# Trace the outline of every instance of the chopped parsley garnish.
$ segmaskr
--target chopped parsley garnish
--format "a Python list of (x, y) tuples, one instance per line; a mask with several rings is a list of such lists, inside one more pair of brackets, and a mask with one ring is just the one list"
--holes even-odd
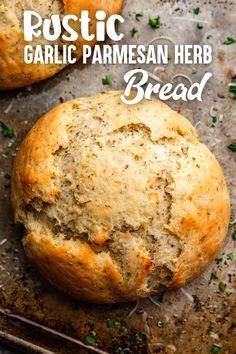
[(195, 68), (193, 68), (191, 73), (193, 74), (193, 75), (197, 73), (199, 71)]
[(144, 15), (145, 14), (141, 11), (137, 13), (136, 13), (135, 17), (137, 21), (140, 21), (140, 17), (143, 17)]
[(224, 292), (227, 286), (227, 284), (223, 282), (220, 282), (219, 285), (219, 290), (222, 292)]
[(197, 29), (203, 29), (203, 23), (199, 22), (197, 24)]
[(235, 141), (231, 143), (227, 146), (228, 149), (234, 152), (236, 152), (236, 141)]
[(87, 345), (92, 345), (96, 344), (96, 339), (93, 335), (90, 335), (86, 336), (86, 337), (85, 341)]
[(216, 345), (212, 345), (210, 354), (215, 354), (220, 353), (218, 352), (222, 349), (220, 347)]
[(236, 39), (232, 37), (227, 37), (225, 41), (224, 40), (223, 44), (228, 45), (230, 45), (236, 43)]
[(235, 224), (236, 226), (236, 219), (234, 219), (234, 220), (229, 222), (228, 228), (232, 228)]
[(195, 15), (198, 15), (200, 12), (200, 8), (198, 7), (196, 8), (194, 8), (193, 11)]
[(212, 114), (211, 119), (212, 117), (212, 122), (210, 126), (210, 128), (214, 128), (215, 127), (218, 120), (218, 117), (214, 115), (214, 117)]
[(121, 324), (120, 322), (112, 320), (107, 320), (107, 328), (114, 329), (118, 329), (122, 332), (126, 332), (128, 331), (126, 327), (122, 325)]
[(222, 262), (223, 260), (223, 258), (221, 256), (220, 258), (216, 258), (215, 260), (216, 264), (218, 264)]
[(160, 26), (160, 18), (158, 17), (156, 18), (150, 18), (149, 21), (149, 25), (154, 29), (159, 28)]
[(226, 294), (228, 296), (232, 295), (233, 293), (233, 291), (227, 291)]
[(9, 248), (5, 248), (5, 253), (11, 253), (13, 251), (12, 247), (7, 247)]
[[(145, 333), (136, 333), (135, 335), (130, 338), (125, 339), (125, 341), (124, 343), (126, 347), (125, 348), (118, 346), (114, 349), (114, 353), (125, 354), (131, 352), (133, 348), (134, 345), (138, 351), (138, 348), (136, 347), (141, 347), (139, 346), (143, 344), (141, 343), (147, 343), (148, 337), (149, 336)], [(136, 350), (135, 353), (137, 352)]]
[(236, 229), (232, 235), (232, 239), (235, 241), (236, 241)]
[(15, 135), (14, 130), (8, 127), (1, 121), (0, 122), (0, 126), (2, 133), (2, 134), (4, 137), (13, 138)]
[(236, 99), (236, 84), (231, 85), (229, 87), (229, 91), (233, 94), (232, 98), (235, 99)]
[(138, 29), (134, 27), (133, 28), (131, 31), (131, 36), (134, 37), (137, 32), (138, 34)]
[(208, 40), (212, 38), (212, 35), (210, 34), (205, 38)]
[(209, 282), (210, 284), (213, 280), (217, 280), (218, 278), (217, 272), (212, 272), (211, 275)]
[(176, 12), (180, 10), (180, 8), (178, 6), (174, 11)]
[(125, 333), (129, 331), (128, 330), (125, 326), (121, 326), (120, 329), (120, 331)]
[(103, 86), (104, 85), (109, 85), (111, 82), (111, 76), (107, 75), (106, 74), (105, 78), (102, 79)]
[(120, 322), (119, 322), (112, 320), (107, 320), (107, 328), (120, 328)]
[(227, 259), (229, 260), (233, 260), (235, 256), (236, 255), (232, 252), (231, 251), (228, 255), (227, 253)]
[(147, 335), (148, 334), (142, 333), (140, 334), (136, 334), (134, 337), (134, 342), (139, 342), (143, 341), (146, 342), (148, 338)]
[(217, 116), (211, 116), (212, 120), (212, 123), (216, 123), (217, 121)]
[(160, 321), (158, 323), (158, 327), (160, 328), (164, 328), (165, 327), (165, 323)]

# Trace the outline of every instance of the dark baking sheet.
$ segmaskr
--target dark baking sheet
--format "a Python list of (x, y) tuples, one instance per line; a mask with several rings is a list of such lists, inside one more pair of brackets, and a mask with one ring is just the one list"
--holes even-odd
[[(180, 290), (165, 293), (160, 306), (153, 304), (149, 298), (140, 302), (137, 311), (127, 318), (135, 303), (111, 305), (89, 305), (65, 298), (50, 287), (26, 261), (21, 244), (23, 229), (13, 225), (10, 203), (10, 181), (5, 175), (11, 173), (11, 165), (17, 148), (27, 132), (39, 116), (61, 102), (73, 98), (97, 93), (109, 89), (119, 89), (123, 87), (123, 73), (130, 69), (129, 65), (117, 66), (91, 65), (83, 66), (80, 62), (67, 68), (49, 80), (20, 90), (0, 93), (0, 119), (15, 130), (17, 136), (12, 139), (0, 137), (0, 281), (0, 342), (10, 343), (26, 352), (39, 353), (88, 353), (102, 350), (108, 353), (159, 353), (189, 353), (206, 354), (211, 352), (212, 344), (221, 347), (220, 354), (236, 354), (235, 264), (236, 250), (236, 242), (231, 238), (235, 228), (230, 228), (221, 256), (223, 260), (218, 264), (214, 263), (197, 279), (185, 286), (185, 294)], [(210, 66), (193, 66), (198, 68), (197, 74), (191, 75), (193, 65), (186, 65), (174, 67), (171, 61), (164, 71), (158, 71), (158, 75), (164, 80), (169, 81), (174, 74), (181, 72), (191, 77), (193, 81), (199, 80), (206, 71), (213, 71), (213, 76), (206, 88), (203, 102), (169, 102), (170, 106), (177, 110), (190, 119), (197, 128), (203, 140), (214, 153), (222, 165), (231, 194), (232, 206), (232, 220), (235, 216), (236, 179), (235, 175), (236, 167), (235, 154), (227, 149), (227, 145), (236, 138), (236, 101), (231, 98), (227, 84), (233, 81), (236, 73), (236, 45), (227, 46), (222, 44), (227, 36), (236, 36), (236, 1), (144, 1), (125, 1), (122, 12), (127, 22), (119, 28), (125, 33), (124, 43), (146, 43), (156, 36), (169, 36), (177, 43), (208, 43), (213, 46), (214, 60)], [(148, 24), (149, 17), (160, 16), (161, 29), (152, 30)], [(215, 115), (223, 115), (223, 120), (217, 123), (215, 128), (210, 128), (212, 107), (216, 108)], [(89, 334), (96, 338), (94, 349), (83, 347)], [(103, 86), (101, 79), (107, 74), (111, 75), (113, 82), (108, 86)], [(227, 282), (227, 288), (223, 293), (218, 290), (220, 281)], [(143, 11), (144, 15), (138, 23), (134, 18), (137, 11)], [(209, 284), (211, 272), (217, 272), (218, 278)], [(130, 32), (134, 26), (140, 31), (132, 39)], [(200, 6), (201, 13), (196, 16), (192, 10)], [(203, 22), (203, 29), (197, 29), (197, 22)], [(232, 261), (228, 255), (233, 252), (235, 257)], [(108, 319), (112, 328), (108, 328)], [(155, 297), (155, 302), (162, 299)]]

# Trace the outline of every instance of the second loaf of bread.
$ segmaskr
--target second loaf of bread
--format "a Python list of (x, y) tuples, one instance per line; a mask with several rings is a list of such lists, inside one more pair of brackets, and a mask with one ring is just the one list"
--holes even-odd
[[(49, 18), (55, 14), (59, 14), (61, 18), (68, 14), (73, 14), (79, 17), (82, 10), (88, 10), (91, 19), (89, 31), (91, 35), (96, 33), (96, 19), (95, 15), (97, 10), (104, 10), (108, 16), (120, 11), (122, 4), (122, 0), (59, 0), (49, 1), (27, 0), (1, 0), (0, 6), (0, 90), (7, 90), (21, 87), (49, 78), (65, 67), (67, 64), (26, 64), (24, 60), (24, 47), (29, 44), (33, 46), (41, 45), (43, 49), (44, 45), (52, 45), (57, 44), (61, 50), (63, 44), (70, 44), (72, 43), (63, 41), (61, 37), (57, 40), (53, 42), (45, 40), (42, 34), (39, 38), (34, 38), (32, 42), (27, 42), (24, 40), (23, 21), (23, 15), (25, 10), (33, 10), (40, 14), (43, 19)], [(83, 45), (86, 44), (93, 46), (97, 40), (86, 42), (81, 36), (79, 24), (76, 24), (75, 29), (79, 35), (78, 41), (72, 42), (76, 47), (76, 59), (80, 58), (82, 54)], [(62, 54), (58, 57), (62, 60)]]

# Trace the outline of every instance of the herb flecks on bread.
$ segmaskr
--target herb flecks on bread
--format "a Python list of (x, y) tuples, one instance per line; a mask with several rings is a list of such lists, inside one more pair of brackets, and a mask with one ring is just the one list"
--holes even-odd
[(27, 256), (51, 284), (72, 297), (92, 302), (105, 303), (134, 300), (171, 288), (183, 286), (189, 280), (199, 275), (218, 253), (226, 234), (229, 218), (229, 196), (222, 171), (215, 158), (205, 145), (201, 143), (195, 130), (189, 121), (160, 101), (155, 99), (131, 106), (123, 105), (120, 100), (121, 92), (116, 91), (71, 101), (58, 106), (42, 117), (30, 131), (19, 149), (13, 168), (12, 197), (16, 222), (25, 224), (27, 233), (23, 241)]

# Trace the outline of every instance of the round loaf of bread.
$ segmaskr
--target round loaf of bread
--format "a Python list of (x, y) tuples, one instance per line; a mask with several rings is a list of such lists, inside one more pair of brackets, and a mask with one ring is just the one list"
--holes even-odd
[(162, 102), (155, 99), (130, 106), (122, 103), (120, 99), (121, 92), (117, 91), (71, 101), (59, 105), (42, 117), (30, 131), (20, 147), (14, 164), (12, 182), (12, 197), (15, 220), (25, 225), (27, 233), (23, 241), (26, 255), (48, 281), (63, 292), (75, 298), (95, 303), (112, 303), (139, 299), (169, 289), (182, 286), (189, 280), (199, 275), (218, 253), (227, 232), (230, 209), (229, 196), (222, 171), (215, 158), (205, 145), (201, 143), (195, 130), (189, 121)]
[[(32, 42), (27, 42), (24, 40), (23, 21), (23, 16), (24, 10), (33, 10), (40, 14), (43, 19), (49, 18), (55, 14), (59, 14), (61, 18), (67, 14), (73, 14), (80, 17), (82, 10), (88, 10), (91, 21), (89, 29), (91, 34), (95, 34), (96, 28), (96, 20), (95, 15), (97, 10), (104, 10), (108, 16), (120, 11), (122, 4), (122, 0), (56, 0), (52, 1), (36, 0), (2, 0), (0, 4), (0, 90), (7, 90), (21, 87), (46, 79), (50, 77), (65, 67), (67, 64), (26, 64), (24, 61), (24, 47), (29, 44), (33, 46), (40, 45), (57, 44), (61, 50), (63, 44), (73, 44), (77, 46), (76, 59), (80, 58), (82, 54), (82, 48), (84, 44), (88, 44), (92, 46), (95, 44), (95, 39), (87, 43), (80, 35), (79, 21), (73, 26), (80, 36), (76, 42), (63, 42), (61, 36), (56, 42), (47, 41), (42, 35), (38, 38), (34, 38)], [(59, 59), (62, 59), (62, 53), (60, 53)]]

